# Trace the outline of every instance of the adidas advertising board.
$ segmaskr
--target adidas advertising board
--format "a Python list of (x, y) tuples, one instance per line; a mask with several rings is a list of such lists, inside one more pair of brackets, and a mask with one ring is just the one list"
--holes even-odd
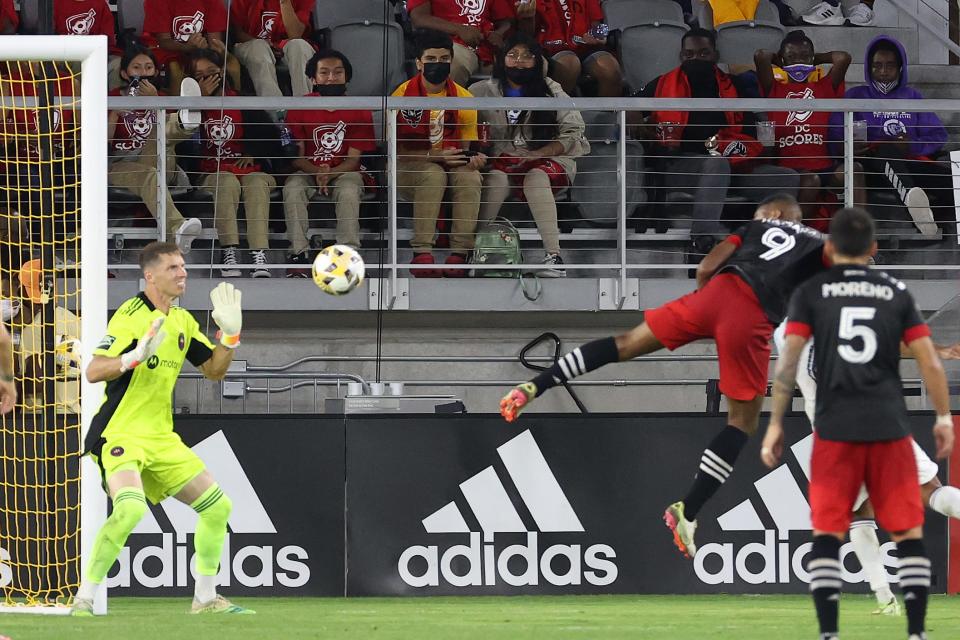
[[(229, 594), (272, 595), (343, 595), (344, 550), (343, 543), (343, 418), (312, 417), (277, 420), (275, 416), (175, 416), (175, 429), (200, 457), (233, 503), (218, 582)], [(146, 514), (130, 537), (106, 581), (113, 595), (164, 595), (192, 593), (194, 577), (193, 537), (197, 516), (192, 509), (169, 497)]]

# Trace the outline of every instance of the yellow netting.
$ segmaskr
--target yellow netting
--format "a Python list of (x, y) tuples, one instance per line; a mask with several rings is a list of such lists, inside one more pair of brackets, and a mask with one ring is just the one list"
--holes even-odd
[(14, 413), (3, 417), (0, 455), (0, 581), (7, 603), (48, 604), (67, 601), (79, 582), (79, 459), (80, 445), (79, 384), (80, 244), (79, 224), (80, 160), (79, 63), (27, 62), (0, 62), (0, 94), (3, 98), (0, 138), (0, 273), (3, 318), (14, 337), (14, 363), (20, 399)]

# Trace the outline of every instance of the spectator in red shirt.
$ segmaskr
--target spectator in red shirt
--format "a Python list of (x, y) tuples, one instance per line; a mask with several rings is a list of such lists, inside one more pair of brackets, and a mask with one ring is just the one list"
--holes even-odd
[(305, 73), (306, 64), (314, 52), (314, 47), (304, 38), (310, 34), (310, 19), (314, 0), (233, 0), (231, 6), (230, 21), (236, 44), (232, 47), (234, 54), (249, 73), (258, 96), (282, 96), (277, 77), (277, 63), (279, 59), (284, 60), (289, 70), (293, 96), (302, 96), (311, 91), (312, 87)]
[(418, 29), (430, 29), (451, 35), (454, 42), (454, 53), (450, 76), (459, 85), (466, 86), (473, 75), (480, 71), (489, 72), (497, 50), (504, 44), (504, 38), (515, 12), (511, 6), (512, 0), (407, 0), (407, 6), (413, 26)]
[[(358, 248), (360, 243), (359, 230), (360, 203), (365, 187), (374, 185), (372, 177), (364, 171), (361, 159), (362, 153), (374, 151), (376, 144), (371, 111), (367, 110), (312, 109), (290, 111), (287, 115), (287, 124), (298, 143), (300, 154), (292, 163), (297, 172), (287, 178), (283, 191), (284, 210), (292, 253), (287, 262), (309, 265), (310, 261), (307, 255), (308, 202), (318, 189), (325, 195), (330, 195), (335, 203), (337, 221), (336, 242)], [(347, 85), (352, 75), (352, 68), (346, 56), (338, 51), (327, 49), (319, 52), (308, 61), (306, 70), (315, 86), (309, 96), (324, 97), (345, 95)], [(291, 277), (306, 277), (304, 270), (297, 269), (287, 273)]]
[(106, 0), (54, 0), (54, 31), (60, 35), (104, 35), (108, 37), (109, 46), (108, 71), (109, 88), (120, 87), (123, 83), (119, 76), (121, 49), (117, 47), (114, 17)]
[[(529, 0), (518, 6), (518, 23), (521, 29), (535, 36), (552, 59), (548, 71), (549, 76), (560, 84), (566, 93), (572, 94), (578, 83), (590, 79), (596, 82), (598, 95), (602, 97), (620, 97), (622, 93), (622, 73), (618, 60), (605, 48), (607, 36), (597, 37), (594, 30), (603, 23), (603, 14), (599, 0)], [(531, 18), (520, 18), (519, 7), (535, 2), (535, 15)]]
[(0, 0), (0, 35), (10, 35), (15, 33), (19, 23), (19, 17), (15, 8), (13, 0)]
[[(222, 252), (221, 277), (237, 277), (241, 275), (237, 254), (240, 242), (237, 221), (238, 210), (242, 196), (247, 226), (247, 236), (253, 270), (252, 277), (270, 277), (265, 250), (269, 248), (268, 229), (270, 194), (276, 183), (274, 177), (262, 171), (256, 160), (248, 153), (245, 142), (243, 113), (239, 110), (215, 108), (203, 111), (203, 120), (200, 133), (203, 155), (199, 168), (205, 174), (199, 185), (214, 197), (214, 217)], [(233, 91), (223, 86), (223, 58), (215, 50), (201, 49), (192, 53), (189, 59), (189, 73), (199, 83), (202, 96), (235, 95)]]
[(144, 0), (143, 41), (153, 48), (159, 64), (166, 67), (170, 87), (178, 87), (184, 76), (188, 55), (198, 49), (212, 49), (226, 59), (226, 72), (233, 87), (240, 89), (240, 64), (234, 56), (227, 54), (224, 42), (227, 25), (227, 14), (222, 0)]

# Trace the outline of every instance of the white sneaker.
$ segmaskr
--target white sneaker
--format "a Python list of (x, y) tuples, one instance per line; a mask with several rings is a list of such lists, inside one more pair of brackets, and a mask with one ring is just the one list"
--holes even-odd
[(821, 2), (809, 10), (801, 17), (802, 21), (808, 24), (824, 26), (838, 26), (845, 24), (845, 19), (842, 13), (841, 7), (832, 5), (827, 2)]
[(194, 218), (190, 218), (184, 220), (176, 231), (174, 235), (175, 242), (180, 250), (185, 255), (191, 251), (192, 244), (200, 234), (202, 230), (202, 225), (199, 219)]
[(252, 274), (252, 278), (270, 278), (271, 274), (267, 267), (267, 258), (264, 250), (251, 250), (251, 259), (254, 266)]
[[(181, 109), (178, 113), (179, 122), (182, 129), (186, 131), (192, 131), (197, 129), (202, 121), (202, 112), (197, 110)], [(197, 97), (201, 96), (201, 91), (198, 82), (194, 79), (190, 77), (186, 77), (181, 81), (180, 96)]]
[(562, 258), (559, 254), (551, 254), (547, 253), (542, 261), (543, 267), (535, 273), (540, 277), (557, 278), (566, 276), (566, 272)]
[(224, 247), (222, 250), (222, 259), (221, 276), (225, 278), (238, 277), (241, 275), (236, 255), (236, 247)]
[(908, 191), (904, 200), (913, 222), (922, 235), (936, 235), (939, 230), (934, 218), (928, 197), (924, 190), (918, 187), (914, 187)]
[(875, 19), (875, 14), (872, 8), (865, 4), (859, 3), (850, 9), (847, 18), (851, 25), (865, 27), (872, 26)]

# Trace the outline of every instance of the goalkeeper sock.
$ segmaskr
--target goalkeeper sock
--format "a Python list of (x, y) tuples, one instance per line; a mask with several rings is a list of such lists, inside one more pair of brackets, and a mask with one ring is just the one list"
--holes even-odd
[(711, 442), (703, 453), (700, 465), (692, 486), (684, 500), (684, 516), (691, 521), (695, 520), (700, 509), (716, 492), (728, 478), (741, 451), (748, 439), (748, 434), (728, 424)]
[(898, 570), (899, 585), (902, 593), (908, 621), (908, 634), (922, 635), (924, 631), (928, 597), (931, 583), (931, 562), (926, 553), (923, 539), (907, 539), (896, 544), (899, 557)]
[(933, 491), (929, 499), (929, 505), (931, 509), (941, 514), (951, 518), (960, 519), (960, 489), (952, 486), (942, 486)]
[(878, 603), (885, 606), (893, 597), (882, 558), (879, 541), (876, 533), (877, 525), (873, 520), (856, 520), (850, 525), (849, 538), (858, 559), (867, 577), (871, 588), (874, 592)]
[(97, 534), (87, 567), (86, 580), (92, 583), (92, 590), (95, 591), (97, 585), (102, 582), (119, 555), (129, 535), (146, 512), (147, 506), (143, 489), (136, 487), (124, 487), (117, 491), (112, 500), (114, 509)]
[(190, 505), (199, 515), (194, 538), (194, 544), (196, 555), (196, 569), (198, 576), (195, 592), (195, 596), (199, 602), (208, 602), (214, 598), (209, 593), (213, 586), (213, 581), (208, 579), (200, 580), (199, 576), (215, 577), (218, 571), (221, 554), (227, 531), (228, 519), (232, 509), (232, 503), (215, 482)]
[(556, 363), (536, 376), (532, 381), (537, 387), (537, 397), (543, 394), (546, 390), (606, 365), (620, 360), (615, 338), (609, 337), (587, 343), (560, 358)]
[(807, 566), (810, 577), (810, 589), (814, 602), (820, 629), (820, 637), (825, 639), (838, 637), (839, 602), (842, 579), (842, 573), (839, 558), (841, 541), (832, 535), (818, 535), (814, 539)]

